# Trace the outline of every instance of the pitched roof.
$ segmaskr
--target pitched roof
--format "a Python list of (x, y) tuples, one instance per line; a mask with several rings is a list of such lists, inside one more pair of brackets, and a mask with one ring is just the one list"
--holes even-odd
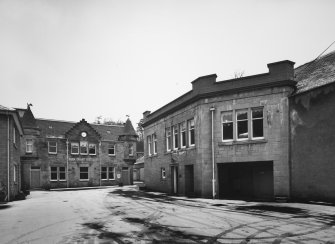
[[(38, 126), (41, 130), (42, 135), (47, 136), (45, 135), (65, 138), (65, 133), (71, 129), (78, 122), (62, 121), (46, 119), (36, 119), (37, 124)], [(88, 124), (101, 135), (102, 139), (102, 140), (113, 141), (117, 141), (118, 137), (118, 136), (122, 134), (124, 130), (124, 126), (116, 125), (112, 125), (92, 124)]]
[(0, 105), (0, 110), (5, 111), (15, 111), (15, 109), (6, 107), (2, 105)]
[(124, 128), (124, 130), (122, 135), (128, 135), (137, 136), (137, 135), (129, 118), (128, 118), (125, 123)]
[(330, 84), (335, 82), (335, 51), (324, 55), (317, 59), (300, 66), (295, 69), (295, 78), (297, 82), (297, 87), (296, 94), (298, 94), (326, 85)]
[(32, 112), (31, 111), (29, 105), (28, 107), (25, 111), (23, 117), (21, 119), (22, 123), (24, 128), (37, 128), (36, 120)]

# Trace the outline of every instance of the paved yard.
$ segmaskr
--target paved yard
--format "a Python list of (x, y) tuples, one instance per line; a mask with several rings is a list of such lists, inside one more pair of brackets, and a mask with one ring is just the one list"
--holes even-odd
[(262, 203), (238, 201), (200, 199), (168, 196), (158, 193), (137, 191), (135, 187), (112, 187), (103, 189), (72, 191), (33, 191), (26, 201), (13, 202), (0, 207), (0, 243), (246, 243), (314, 243), (335, 243), (335, 207), (329, 206), (289, 203)]

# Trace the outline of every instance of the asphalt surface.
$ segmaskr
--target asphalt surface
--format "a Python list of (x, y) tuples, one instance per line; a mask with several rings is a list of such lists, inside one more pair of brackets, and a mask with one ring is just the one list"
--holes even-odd
[(313, 204), (289, 203), (268, 203), (176, 197), (169, 196), (161, 193), (139, 191), (134, 187), (112, 187), (110, 188), (75, 191), (60, 191), (54, 192), (36, 191), (31, 193), (27, 200), (15, 202), (0, 206), (0, 243), (165, 243), (238, 243), (242, 244), (257, 243), (270, 243), (274, 244), (285, 243), (335, 243), (335, 207)]

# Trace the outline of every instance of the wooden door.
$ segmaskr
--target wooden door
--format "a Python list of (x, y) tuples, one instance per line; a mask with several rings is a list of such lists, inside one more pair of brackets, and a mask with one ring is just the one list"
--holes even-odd
[(31, 169), (30, 186), (31, 189), (39, 188), (41, 187), (40, 176), (40, 169)]

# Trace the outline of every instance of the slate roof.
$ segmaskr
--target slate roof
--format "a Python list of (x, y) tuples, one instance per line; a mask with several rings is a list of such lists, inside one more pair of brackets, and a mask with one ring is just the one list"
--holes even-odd
[(137, 135), (129, 118), (128, 118), (126, 122), (125, 121), (124, 131), (122, 135), (126, 135), (137, 136)]
[[(38, 126), (41, 130), (42, 135), (47, 136), (45, 135), (65, 138), (65, 133), (72, 128), (73, 128), (74, 125), (78, 123), (79, 122), (62, 121), (46, 119), (36, 119), (36, 122)], [(90, 125), (101, 135), (103, 142), (104, 140), (111, 141), (117, 141), (119, 135), (123, 134), (125, 126), (113, 125), (91, 124)]]
[(21, 117), (22, 124), (24, 128), (37, 128), (36, 120), (33, 114), (30, 109), (30, 107), (27, 108), (29, 109), (26, 109), (22, 118)]
[(316, 60), (314, 60), (296, 68), (295, 71), (295, 79), (297, 82), (297, 87), (296, 94), (298, 94), (326, 85), (330, 84), (335, 82), (335, 51), (322, 56)]
[(6, 107), (2, 105), (0, 105), (0, 110), (5, 111), (15, 111), (15, 109)]

